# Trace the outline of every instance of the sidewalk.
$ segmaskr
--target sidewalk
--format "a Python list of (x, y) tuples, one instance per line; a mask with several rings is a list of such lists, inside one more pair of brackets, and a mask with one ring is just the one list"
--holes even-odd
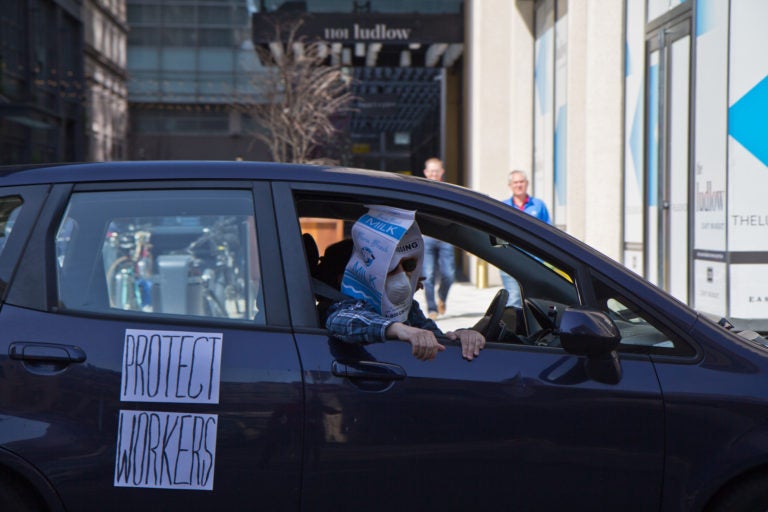
[[(491, 286), (483, 289), (479, 289), (468, 281), (454, 283), (450, 289), (446, 306), (446, 313), (437, 319), (438, 326), (445, 332), (473, 326), (484, 314), (500, 286)], [(426, 300), (423, 290), (418, 290), (414, 296), (426, 315), (427, 312)]]

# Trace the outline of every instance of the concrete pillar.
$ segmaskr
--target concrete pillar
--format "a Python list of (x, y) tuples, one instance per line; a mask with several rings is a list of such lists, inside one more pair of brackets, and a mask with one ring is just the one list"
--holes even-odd
[[(615, 0), (580, 0), (567, 2), (567, 140), (566, 144), (567, 192), (566, 228), (568, 232), (617, 260), (621, 257), (622, 215), (623, 3)], [(500, 200), (509, 196), (505, 178), (511, 169), (520, 168), (533, 174), (534, 1), (530, 0), (470, 0), (467, 5), (466, 88), (467, 149), (465, 185)]]
[(500, 200), (509, 196), (505, 177), (515, 167), (531, 171), (533, 148), (532, 113), (533, 103), (533, 0), (470, 0), (466, 7), (466, 70), (467, 148), (465, 185)]
[(568, 112), (567, 124), (566, 160), (567, 164), (567, 199), (566, 203), (567, 231), (577, 238), (584, 240), (586, 229), (586, 221), (585, 198), (588, 197), (587, 182), (586, 152), (587, 148), (586, 135), (584, 128), (587, 118), (586, 104), (587, 100), (587, 67), (584, 63), (587, 46), (587, 36), (585, 28), (588, 24), (586, 4), (582, 2), (570, 2), (568, 7), (567, 73), (566, 100)]
[(616, 260), (621, 259), (622, 233), (622, 187), (623, 37), (623, 3), (612, 0), (569, 1), (568, 8), (568, 130), (567, 151), (568, 175), (567, 228), (568, 232)]

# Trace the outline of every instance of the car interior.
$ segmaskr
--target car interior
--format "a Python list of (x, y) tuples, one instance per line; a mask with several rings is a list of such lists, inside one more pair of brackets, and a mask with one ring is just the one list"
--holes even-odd
[[(200, 208), (200, 202), (164, 192), (154, 200), (144, 199), (140, 211), (130, 194), (121, 199), (113, 193), (75, 199), (59, 229), (56, 238), (59, 286), (59, 307), (98, 312), (138, 312), (146, 314), (164, 314), (264, 321), (260, 307), (257, 255), (252, 217), (244, 207), (232, 202), (215, 207)], [(191, 212), (186, 215), (172, 215), (178, 212)]]

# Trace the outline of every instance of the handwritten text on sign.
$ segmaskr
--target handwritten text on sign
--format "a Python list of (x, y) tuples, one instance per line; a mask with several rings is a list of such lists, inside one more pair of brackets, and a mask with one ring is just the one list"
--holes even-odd
[(125, 333), (121, 389), (121, 401), (150, 402), (207, 403), (218, 403), (219, 399), (220, 369), (223, 334), (175, 331), (163, 331), (127, 329)]
[(114, 486), (125, 487), (213, 490), (213, 480), (215, 463), (216, 439), (218, 416), (214, 414), (201, 414), (120, 410), (114, 480)]

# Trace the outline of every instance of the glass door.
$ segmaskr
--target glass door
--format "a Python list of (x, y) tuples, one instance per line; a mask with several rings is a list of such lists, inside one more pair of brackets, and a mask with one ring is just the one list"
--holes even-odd
[(646, 157), (646, 263), (645, 274), (648, 279), (684, 302), (689, 300), (689, 267), (690, 255), (688, 207), (689, 203), (690, 99), (690, 20), (685, 21), (660, 28), (647, 42), (647, 89), (646, 134), (647, 140)]

